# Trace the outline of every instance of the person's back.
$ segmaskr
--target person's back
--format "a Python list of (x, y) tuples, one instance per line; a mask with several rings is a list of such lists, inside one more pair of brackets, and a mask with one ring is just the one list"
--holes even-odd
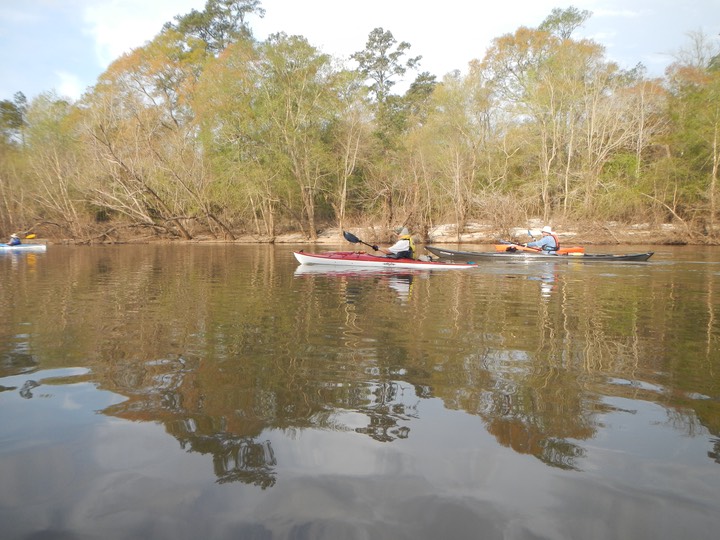
[(398, 258), (408, 258), (413, 259), (415, 254), (415, 248), (414, 243), (408, 229), (405, 227), (398, 229), (396, 232), (398, 239), (393, 245), (388, 248), (380, 248), (376, 245), (372, 246), (375, 251), (380, 251), (389, 257), (397, 259)]
[(407, 228), (404, 227), (397, 233), (399, 238), (395, 244), (387, 249), (394, 258), (414, 258), (414, 247), (411, 236)]

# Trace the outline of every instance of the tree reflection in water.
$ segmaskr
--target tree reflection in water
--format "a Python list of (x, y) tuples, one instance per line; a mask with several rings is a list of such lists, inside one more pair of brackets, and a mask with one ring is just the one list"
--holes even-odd
[[(267, 439), (271, 430), (317, 429), (358, 432), (382, 443), (410, 438), (410, 423), (420, 416), (415, 400), (436, 399), (446, 408), (478, 416), (499, 444), (560, 469), (580, 470), (587, 451), (582, 445), (601, 428), (599, 416), (618, 405), (607, 406), (607, 396), (658, 402), (677, 415), (678, 430), (695, 422), (715, 436), (707, 457), (719, 462), (718, 379), (705, 374), (717, 369), (717, 301), (709, 293), (699, 297), (675, 294), (677, 290), (704, 291), (693, 272), (655, 273), (632, 266), (613, 267), (612, 275), (601, 267), (558, 265), (484, 267), (479, 274), (340, 271), (298, 267), (284, 248), (241, 250), (230, 248), (107, 249), (72, 253), (71, 271), (58, 271), (50, 293), (37, 303), (21, 304), (18, 298), (33, 298), (37, 285), (29, 275), (18, 276), (17, 294), (0, 296), (18, 321), (32, 321), (37, 331), (32, 340), (21, 331), (0, 342), (0, 373), (11, 375), (35, 371), (37, 364), (89, 368), (94, 384), (128, 398), (102, 412), (134, 421), (158, 422), (189, 451), (211, 455), (217, 482), (243, 482), (263, 487), (274, 486), (279, 460)], [(22, 396), (34, 396), (30, 382)], [(697, 394), (714, 399), (686, 399)]]
[(542, 449), (539, 457), (541, 461), (551, 466), (569, 470), (574, 470), (578, 469), (576, 459), (586, 456), (586, 451), (579, 446), (566, 440), (549, 438), (541, 441), (540, 445)]
[(259, 442), (254, 440), (235, 436), (227, 433), (216, 433), (208, 436), (188, 434), (185, 438), (179, 436), (180, 444), (183, 449), (204, 454), (211, 454), (213, 458), (213, 467), (218, 483), (225, 483), (237, 481), (257, 486), (264, 489), (273, 486), (276, 481), (276, 474), (274, 468), (277, 464), (270, 441)]
[(390, 442), (396, 439), (405, 439), (409, 436), (410, 428), (406, 426), (399, 426), (397, 421), (408, 421), (412, 415), (416, 417), (417, 411), (410, 415), (405, 404), (398, 402), (398, 391), (400, 384), (392, 382), (388, 382), (378, 385), (372, 393), (375, 397), (376, 403), (363, 410), (369, 418), (369, 424), (363, 428), (357, 428), (356, 432), (365, 434), (380, 442)]
[[(265, 488), (275, 486), (278, 461), (271, 444), (263, 435), (265, 430), (317, 428), (362, 433), (381, 443), (409, 437), (410, 428), (405, 424), (418, 416), (417, 405), (406, 400), (418, 400), (411, 385), (395, 381), (371, 382), (384, 377), (373, 366), (346, 375), (346, 381), (335, 380), (316, 363), (304, 360), (271, 361), (241, 357), (227, 363), (177, 357), (137, 364), (122, 363), (122, 377), (112, 377), (127, 386), (122, 389), (115, 385), (114, 391), (123, 393), (128, 399), (105, 409), (105, 414), (133, 420), (160, 422), (185, 450), (212, 456), (214, 472), (218, 483), (241, 482)], [(343, 421), (344, 413), (358, 413), (366, 418), (366, 425), (358, 428)], [(363, 358), (353, 356), (343, 360), (358, 367)]]
[(717, 463), (720, 463), (720, 439), (716, 438), (714, 439), (713, 440), (713, 450), (709, 452), (708, 451), (708, 456), (712, 459)]

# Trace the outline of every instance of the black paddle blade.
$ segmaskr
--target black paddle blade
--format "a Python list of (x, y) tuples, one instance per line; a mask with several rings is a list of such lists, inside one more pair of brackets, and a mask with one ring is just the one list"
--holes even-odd
[(352, 243), (361, 243), (361, 242), (356, 236), (349, 232), (345, 231), (343, 231), (343, 235), (346, 240)]

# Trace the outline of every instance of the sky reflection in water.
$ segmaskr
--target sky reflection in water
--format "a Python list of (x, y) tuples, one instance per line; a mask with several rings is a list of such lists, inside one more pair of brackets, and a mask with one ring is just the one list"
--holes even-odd
[[(14, 296), (0, 292), (0, 507), (0, 522), (11, 539), (44, 532), (56, 536), (188, 538), (479, 538), (557, 538), (712, 538), (720, 524), (718, 434), (717, 325), (701, 318), (715, 314), (715, 271), (693, 275), (669, 265), (591, 269), (572, 268), (492, 267), (472, 275), (388, 274), (346, 275), (298, 272), (283, 249), (173, 249), (52, 250), (31, 267), (22, 261), (0, 267), (15, 283)], [(56, 300), (34, 296), (65, 290)]]

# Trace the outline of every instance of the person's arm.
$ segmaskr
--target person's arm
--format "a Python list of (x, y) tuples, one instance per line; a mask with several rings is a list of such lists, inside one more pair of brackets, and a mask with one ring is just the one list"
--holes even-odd
[(542, 248), (547, 245), (553, 245), (554, 247), (554, 242), (551, 236), (545, 236), (540, 239), (536, 241), (530, 242), (526, 244), (527, 247), (531, 247)]
[(403, 251), (408, 251), (410, 248), (410, 241), (406, 239), (400, 239), (394, 244), (388, 248), (384, 248), (376, 246), (377, 245), (372, 246), (374, 250), (379, 251), (384, 254), (389, 255), (395, 255)]

